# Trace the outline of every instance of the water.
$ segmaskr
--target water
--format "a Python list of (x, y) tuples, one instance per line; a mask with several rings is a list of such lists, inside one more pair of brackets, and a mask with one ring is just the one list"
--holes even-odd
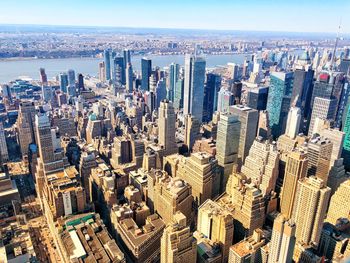
[[(17, 60), (0, 60), (0, 83), (6, 83), (22, 76), (28, 77), (34, 79), (39, 79), (39, 68), (45, 68), (47, 74), (49, 79), (52, 79), (60, 73), (69, 69), (74, 69), (78, 73), (88, 74), (92, 76), (97, 76), (98, 72), (98, 63), (103, 60), (99, 58), (69, 58), (65, 59), (39, 59)], [(239, 63), (243, 63), (245, 57), (250, 56), (247, 54), (236, 54), (232, 55), (209, 55), (205, 56), (207, 64), (207, 67), (211, 68), (220, 65), (225, 65), (229, 62)], [(161, 56), (153, 55), (154, 56), (147, 56), (152, 59), (152, 67), (158, 66), (162, 68), (174, 62), (184, 66), (184, 55), (165, 55)], [(140, 64), (141, 56), (132, 56), (132, 62), (134, 70), (140, 70)]]

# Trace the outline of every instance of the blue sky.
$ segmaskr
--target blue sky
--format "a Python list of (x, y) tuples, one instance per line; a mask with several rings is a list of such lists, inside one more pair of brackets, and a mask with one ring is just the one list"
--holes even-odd
[(342, 33), (350, 33), (350, 0), (344, 0), (209, 0), (174, 0), (170, 1), (150, 0), (0, 0), (0, 24), (30, 24), (63, 25), (117, 26), (138, 27), (185, 28), (215, 29), (287, 31), (304, 32), (336, 32), (338, 25), (342, 19)]

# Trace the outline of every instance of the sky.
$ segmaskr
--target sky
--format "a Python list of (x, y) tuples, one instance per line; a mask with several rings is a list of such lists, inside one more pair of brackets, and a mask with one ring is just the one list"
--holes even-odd
[(341, 21), (341, 33), (350, 34), (350, 0), (344, 0), (170, 0), (54, 0), (0, 0), (0, 24), (29, 24), (52, 25), (101, 26), (148, 28), (178, 28), (201, 29), (236, 30), (271, 31), (300, 32), (336, 32)]

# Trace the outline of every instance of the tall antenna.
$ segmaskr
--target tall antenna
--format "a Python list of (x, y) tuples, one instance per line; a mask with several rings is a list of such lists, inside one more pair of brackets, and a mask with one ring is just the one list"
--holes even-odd
[(333, 52), (332, 57), (331, 63), (330, 67), (332, 71), (333, 70), (336, 56), (336, 52), (338, 44), (341, 27), (342, 21), (341, 17), (340, 19), (340, 22), (338, 28), (336, 39)]

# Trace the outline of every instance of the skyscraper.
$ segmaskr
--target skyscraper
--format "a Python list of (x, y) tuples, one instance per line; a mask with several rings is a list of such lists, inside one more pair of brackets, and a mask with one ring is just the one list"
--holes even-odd
[(238, 164), (241, 165), (244, 163), (245, 159), (248, 154), (249, 150), (253, 143), (256, 137), (256, 134), (259, 117), (259, 114), (257, 110), (245, 106), (239, 105), (235, 105), (230, 107), (229, 106), (229, 110), (232, 115), (237, 116), (240, 123), (240, 134), (239, 141), (238, 160)]
[(194, 116), (190, 115), (186, 115), (184, 118), (185, 126), (184, 143), (187, 147), (188, 151), (191, 152), (193, 146), (196, 140), (197, 140), (201, 139), (200, 128), (200, 123)]
[(181, 212), (174, 215), (175, 219), (165, 228), (161, 240), (161, 263), (181, 263), (179, 262), (196, 263), (197, 261), (197, 247), (196, 240), (194, 239), (189, 227), (186, 226), (186, 219)]
[(331, 224), (335, 225), (337, 224), (337, 220), (344, 218), (349, 220), (350, 218), (350, 197), (349, 199), (350, 191), (350, 179), (348, 179), (340, 185), (331, 198), (326, 221), (331, 223)]
[(299, 180), (297, 190), (292, 216), (292, 220), (296, 223), (296, 238), (298, 242), (317, 247), (319, 241), (323, 223), (327, 210), (327, 206), (330, 196), (330, 190), (321, 179), (311, 176)]
[(150, 89), (150, 85), (149, 78), (151, 77), (152, 69), (152, 63), (151, 59), (146, 58), (142, 58), (141, 61), (141, 78), (142, 76), (141, 83), (141, 89), (145, 91), (149, 91)]
[(60, 73), (59, 77), (60, 83), (60, 90), (65, 93), (67, 93), (68, 80), (68, 76), (67, 73), (63, 72), (65, 73)]
[(182, 79), (177, 79), (179, 80), (175, 83), (174, 98), (174, 108), (178, 110), (183, 108), (183, 104), (184, 98), (183, 99), (184, 93), (184, 80)]
[(116, 85), (121, 86), (121, 85), (125, 85), (126, 81), (126, 65), (124, 65), (124, 58), (119, 56), (117, 56), (113, 58), (113, 69), (112, 73), (113, 73), (111, 77), (114, 81)]
[(293, 139), (299, 134), (299, 130), (301, 121), (301, 112), (300, 108), (296, 107), (291, 107), (289, 111), (287, 121), (285, 134), (292, 139)]
[(28, 101), (22, 101), (19, 106), (19, 112), (17, 122), (17, 126), (21, 151), (23, 157), (28, 154), (28, 149), (29, 145), (33, 142), (35, 142), (34, 129), (34, 125), (36, 109), (35, 108), (34, 102)]
[(75, 88), (75, 79), (76, 81), (75, 75), (75, 71), (73, 69), (69, 69), (68, 72), (68, 85), (70, 86), (74, 86)]
[(185, 67), (184, 90), (184, 114), (192, 114), (197, 120), (202, 121), (203, 111), (204, 87), (205, 75), (205, 71), (206, 63), (204, 59), (196, 56), (190, 55), (186, 55), (185, 62)]
[(132, 93), (133, 89), (133, 69), (131, 63), (128, 63), (126, 66), (126, 91), (130, 93)]
[(269, 124), (271, 128), (272, 134), (275, 138), (283, 134), (286, 126), (287, 117), (291, 102), (292, 89), (293, 85), (293, 72), (287, 72), (289, 73), (281, 72), (273, 72), (271, 75), (269, 92), (268, 95), (267, 110), (269, 113)]
[(130, 50), (126, 49), (124, 50), (123, 51), (124, 65), (127, 66), (129, 62), (130, 64), (131, 62), (131, 57)]
[(335, 99), (329, 99), (316, 97), (314, 100), (310, 122), (309, 130), (308, 135), (310, 136), (314, 134), (315, 133), (319, 133), (319, 131), (317, 123), (317, 118), (320, 120), (325, 120), (332, 121), (334, 120), (337, 108), (337, 100)]
[(218, 93), (221, 87), (221, 76), (217, 74), (213, 73), (207, 73), (206, 76), (206, 80), (204, 90), (203, 112), (203, 120), (204, 122), (208, 122), (212, 120), (213, 113), (217, 110), (218, 98)]
[(287, 159), (283, 184), (283, 187), (281, 195), (281, 212), (287, 219), (291, 218), (293, 209), (294, 201), (295, 201), (298, 182), (299, 179), (306, 178), (308, 161), (306, 153), (297, 151), (294, 151), (288, 154)]
[(109, 81), (111, 78), (111, 57), (110, 50), (106, 49), (108, 50), (104, 50), (104, 61), (105, 71), (105, 75), (106, 81)]
[(84, 90), (85, 89), (84, 80), (84, 75), (80, 73), (78, 75), (78, 88), (79, 92)]
[(2, 165), (9, 160), (8, 149), (6, 142), (5, 132), (4, 131), (3, 124), (4, 123), (0, 122), (0, 165)]
[(178, 81), (179, 75), (179, 68), (180, 68), (179, 64), (172, 63), (169, 67), (169, 85), (167, 91), (167, 99), (173, 102), (174, 102), (175, 88), (176, 82)]
[(293, 254), (295, 243), (295, 231), (296, 227), (294, 222), (286, 219), (283, 215), (279, 215), (274, 221), (273, 229), (272, 232), (272, 236), (269, 249), (269, 254), (268, 263), (275, 263), (284, 262), (288, 263), (292, 262)]
[(216, 149), (217, 147), (216, 157), (218, 161), (219, 166), (221, 166), (223, 170), (223, 180), (221, 184), (221, 188), (225, 187), (229, 176), (233, 170), (233, 165), (237, 162), (239, 145), (240, 131), (240, 123), (237, 117), (233, 115), (229, 114), (220, 115), (220, 120), (218, 124), (217, 138)]
[(221, 88), (217, 95), (217, 110), (222, 113), (229, 112), (229, 106), (233, 105), (234, 103), (234, 97), (231, 91), (228, 90), (224, 88)]
[(159, 112), (158, 126), (159, 128), (159, 136), (158, 143), (163, 146), (165, 151), (165, 155), (169, 155), (177, 152), (177, 146), (175, 140), (175, 133), (176, 131), (175, 126), (176, 118), (173, 105), (170, 101), (165, 100), (160, 103)]
[(47, 74), (46, 76), (45, 70), (44, 68), (40, 68), (40, 80), (42, 85), (47, 85), (48, 80), (47, 79)]

